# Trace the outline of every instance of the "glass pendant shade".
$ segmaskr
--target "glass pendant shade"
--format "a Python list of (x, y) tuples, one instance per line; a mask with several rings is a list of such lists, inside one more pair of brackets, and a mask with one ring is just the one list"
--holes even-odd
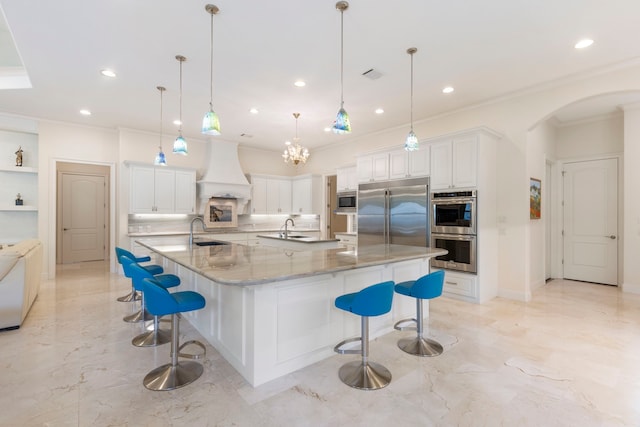
[(341, 107), (338, 112), (334, 123), (332, 127), (332, 131), (337, 134), (346, 134), (351, 133), (351, 126), (349, 116), (345, 109)]
[(173, 147), (173, 153), (175, 154), (188, 155), (187, 144), (185, 140), (181, 134), (179, 134), (179, 135), (174, 142)]
[(413, 151), (418, 150), (419, 146), (417, 137), (413, 130), (411, 130), (408, 134), (405, 141), (404, 148), (407, 151)]
[(164, 152), (163, 152), (161, 147), (159, 147), (159, 151), (157, 155), (156, 156), (154, 163), (156, 165), (165, 166), (167, 165), (166, 160), (166, 158)]
[(212, 108), (204, 116), (202, 124), (202, 133), (208, 135), (221, 135), (220, 128), (220, 124), (218, 115), (214, 112)]
[(201, 133), (207, 135), (212, 135), (214, 136), (221, 135), (220, 122), (218, 115), (213, 109), (213, 64), (214, 31), (213, 27), (214, 21), (214, 16), (219, 12), (219, 8), (215, 5), (211, 4), (207, 4), (204, 9), (209, 13), (211, 18), (210, 33), (211, 37), (210, 42), (210, 94), (209, 111), (203, 117)]

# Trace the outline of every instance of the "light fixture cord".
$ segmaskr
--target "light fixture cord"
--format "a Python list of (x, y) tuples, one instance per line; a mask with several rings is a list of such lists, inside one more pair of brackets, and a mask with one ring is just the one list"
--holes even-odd
[(344, 44), (343, 25), (343, 20), (344, 10), (341, 10), (341, 62), (340, 60), (341, 68), (341, 108), (343, 108), (344, 101), (343, 100), (343, 57), (344, 57), (343, 53), (344, 49), (343, 48)]
[(411, 127), (411, 131), (413, 131), (413, 73), (413, 53), (411, 53), (411, 68), (410, 87), (411, 85), (410, 91), (411, 89), (410, 98), (410, 115)]
[(163, 109), (163, 89), (159, 87), (158, 89), (160, 93), (160, 143), (159, 147), (161, 152), (162, 152), (162, 129)]
[(182, 127), (182, 69), (183, 59), (179, 59), (180, 65), (180, 71), (179, 75), (180, 79), (179, 91), (180, 89), (179, 102), (179, 119), (180, 121), (179, 132), (181, 135)]
[(213, 94), (213, 54), (214, 32), (213, 28), (214, 22), (214, 13), (211, 13), (211, 30), (210, 57), (210, 61), (211, 59), (210, 68), (210, 109), (213, 110), (212, 104)]

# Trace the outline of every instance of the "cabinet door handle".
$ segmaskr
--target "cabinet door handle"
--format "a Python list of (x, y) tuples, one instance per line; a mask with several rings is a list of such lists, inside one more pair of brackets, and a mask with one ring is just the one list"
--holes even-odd
[(445, 283), (449, 285), (452, 285), (457, 286), (457, 283), (456, 282), (446, 281)]
[(63, 231), (67, 231), (70, 229), (67, 228), (63, 228)]
[(611, 239), (614, 240), (616, 239), (616, 236), (615, 235), (611, 235), (609, 236), (604, 236), (609, 238)]

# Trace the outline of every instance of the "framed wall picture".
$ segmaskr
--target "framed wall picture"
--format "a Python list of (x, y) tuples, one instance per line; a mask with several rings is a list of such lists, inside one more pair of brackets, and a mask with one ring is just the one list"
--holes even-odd
[(211, 197), (206, 206), (204, 214), (204, 223), (207, 228), (222, 228), (237, 227), (237, 201), (233, 198), (225, 198)]
[(530, 219), (541, 219), (541, 180), (533, 178), (530, 178)]

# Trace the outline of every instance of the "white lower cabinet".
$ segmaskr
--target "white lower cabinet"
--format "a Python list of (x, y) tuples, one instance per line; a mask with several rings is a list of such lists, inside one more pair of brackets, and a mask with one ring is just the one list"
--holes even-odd
[(472, 302), (478, 302), (479, 294), (477, 276), (472, 274), (456, 272), (455, 271), (445, 270), (445, 277), (443, 289), (443, 295), (454, 298)]

